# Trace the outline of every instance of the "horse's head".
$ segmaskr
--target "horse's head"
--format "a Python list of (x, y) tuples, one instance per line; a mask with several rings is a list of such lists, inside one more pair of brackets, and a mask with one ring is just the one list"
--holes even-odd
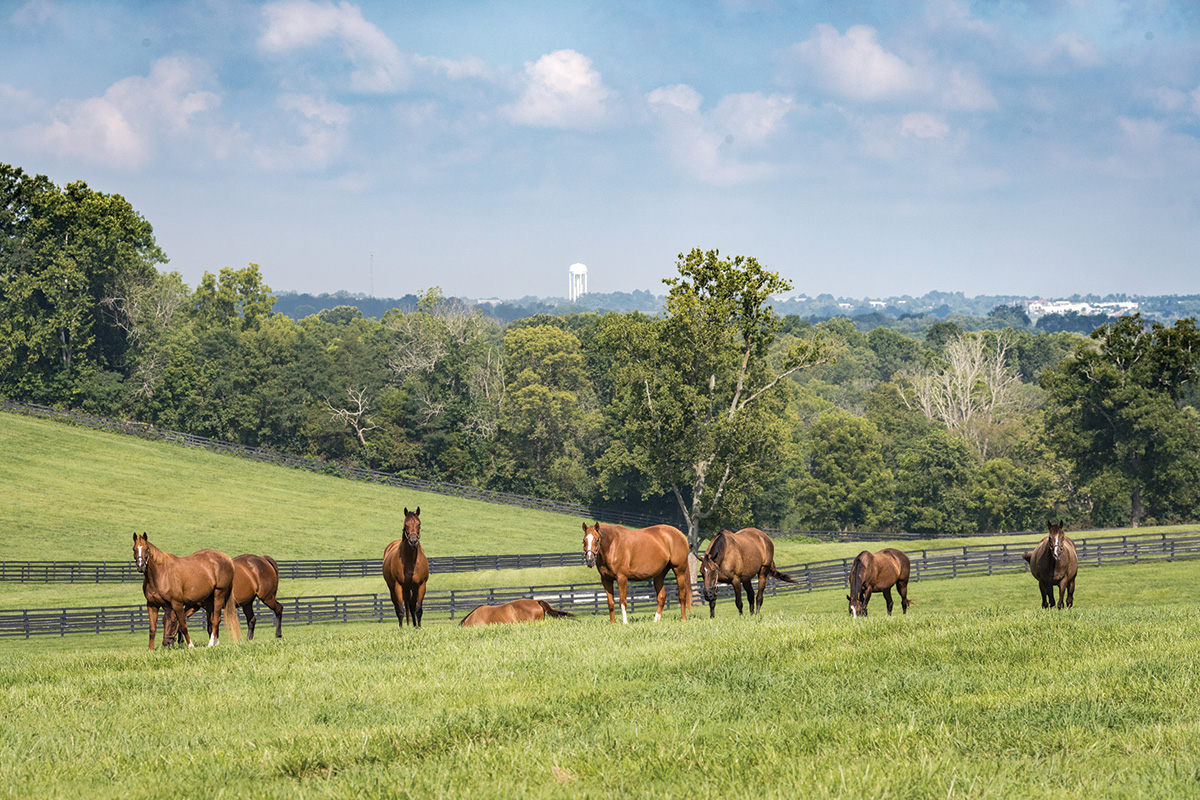
[(133, 550), (136, 567), (139, 573), (145, 573), (149, 562), (150, 554), (150, 547), (147, 535), (144, 533), (140, 536), (134, 532), (133, 537)]
[(583, 540), (585, 562), (589, 568), (595, 567), (597, 559), (600, 553), (600, 523), (596, 522), (591, 529), (585, 522), (582, 526), (584, 535)]
[(405, 518), (403, 526), (403, 538), (408, 541), (409, 546), (414, 548), (419, 545), (421, 528), (420, 516), (420, 509), (418, 505), (415, 511), (410, 512), (405, 506), (404, 510)]
[(867, 617), (868, 615), (866, 606), (863, 602), (861, 594), (858, 598), (847, 595), (847, 599), (849, 602), (849, 612), (852, 617)]
[(723, 529), (712, 541), (701, 562), (699, 568), (702, 581), (701, 595), (705, 602), (713, 603), (717, 597), (717, 586), (720, 568), (720, 563), (725, 547), (726, 542), (725, 535), (728, 531)]
[(1063, 529), (1063, 521), (1061, 520), (1056, 524), (1052, 521), (1048, 521), (1049, 541), (1049, 547), (1054, 560), (1058, 561), (1063, 550), (1065, 535)]

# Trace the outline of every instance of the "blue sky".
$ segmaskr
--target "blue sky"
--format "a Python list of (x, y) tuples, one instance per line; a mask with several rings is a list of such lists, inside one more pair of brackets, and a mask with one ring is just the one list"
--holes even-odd
[(796, 292), (861, 298), (943, 291), (1052, 297), (1076, 293), (1200, 293), (1200, 3), (1189, 0), (948, 0), (805, 2), (333, 2), (298, 0), (266, 3), (0, 0), (0, 161), (126, 197), (151, 222), (175, 269), (193, 286), (204, 272), (256, 262), (275, 290), (368, 292), (393, 298), (438, 284), (448, 294), (479, 297), (565, 296), (568, 265), (587, 263), (591, 291), (662, 290), (678, 253), (697, 247), (753, 256), (794, 282)]

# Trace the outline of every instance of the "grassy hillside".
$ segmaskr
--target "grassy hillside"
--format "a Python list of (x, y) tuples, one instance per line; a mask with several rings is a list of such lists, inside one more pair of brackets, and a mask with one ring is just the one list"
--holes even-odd
[(145, 653), (143, 634), (13, 643), (0, 652), (0, 797), (152, 797), (169, 790), (222, 797), (685, 797), (1194, 797), (1200, 784), (1200, 706), (1185, 701), (1200, 692), (1200, 617), (1179, 586), (1196, 584), (1194, 564), (1108, 567), (1081, 575), (1077, 609), (1064, 613), (1036, 610), (1036, 586), (1026, 575), (914, 584), (919, 606), (907, 615), (851, 621), (834, 591), (798, 599), (825, 605), (819, 613), (775, 603), (761, 619), (739, 619), (726, 604), (714, 620), (652, 622), (643, 614), (627, 627), (596, 618), (481, 629), (432, 624), (420, 632), (379, 625), (296, 627), (280, 643), (270, 639), (208, 650)]
[(582, 519), (352, 481), (274, 466), (205, 451), (0, 412), (0, 553), (4, 559), (59, 559), (122, 560), (131, 558), (132, 533), (146, 531), (157, 545), (179, 555), (210, 547), (232, 553), (269, 551), (277, 559), (318, 558), (381, 558), (385, 545), (399, 536), (403, 508), (422, 508), (423, 544), (431, 556), (580, 550)]

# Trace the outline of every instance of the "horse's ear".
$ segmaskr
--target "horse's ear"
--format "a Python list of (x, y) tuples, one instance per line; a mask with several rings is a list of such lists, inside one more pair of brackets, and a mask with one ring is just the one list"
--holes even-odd
[(414, 516), (419, 517), (420, 515), (420, 507), (418, 506), (414, 512)]
[(588, 526), (586, 522), (582, 522), (582, 530), (586, 533), (588, 529)]
[(135, 531), (133, 534), (133, 541), (136, 542), (138, 541), (138, 535)]
[(409, 516), (410, 513), (406, 506), (404, 509), (403, 509), (405, 517)]
[(850, 595), (846, 595), (846, 597), (847, 601), (852, 602), (854, 601)]
[(1058, 528), (1062, 529), (1064, 525), (1064, 521), (1060, 519), (1058, 523)]

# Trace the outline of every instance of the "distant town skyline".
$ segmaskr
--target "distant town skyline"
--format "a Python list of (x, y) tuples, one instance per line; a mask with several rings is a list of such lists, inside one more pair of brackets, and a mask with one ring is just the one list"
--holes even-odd
[(661, 291), (678, 254), (697, 247), (753, 256), (812, 296), (919, 296), (932, 290), (1053, 297), (1082, 293), (1190, 294), (1196, 292), (1200, 259), (1200, 4), (1183, 0), (943, 0), (780, 3), (738, 0), (685, 3), (505, 3), (489, 0), (430, 5), (316, 0), (189, 2), (27, 0), (0, 5), (0, 159), (63, 184), (80, 179), (99, 191), (121, 194), (150, 221), (175, 270), (193, 287), (204, 272), (257, 263), (270, 287), (315, 294), (343, 289), (397, 297), (436, 285), (456, 296), (516, 298), (560, 293), (566, 266), (588, 264), (590, 292)]

